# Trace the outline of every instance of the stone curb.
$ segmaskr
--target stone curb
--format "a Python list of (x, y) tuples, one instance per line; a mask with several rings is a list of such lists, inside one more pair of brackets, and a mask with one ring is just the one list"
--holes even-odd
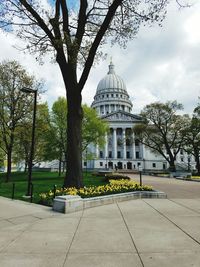
[(190, 178), (177, 177), (174, 179), (180, 180), (189, 181), (196, 182), (200, 182), (200, 179)]
[(131, 192), (116, 194), (103, 196), (88, 198), (83, 198), (83, 199), (79, 196), (74, 196), (68, 195), (62, 196), (58, 196), (54, 199), (53, 204), (53, 210), (58, 212), (65, 213), (69, 213), (83, 210), (89, 208), (108, 204), (112, 204), (116, 202), (126, 201), (128, 200), (144, 198), (157, 198), (162, 199), (167, 198), (167, 197), (166, 193), (158, 191), (134, 191), (136, 192)]

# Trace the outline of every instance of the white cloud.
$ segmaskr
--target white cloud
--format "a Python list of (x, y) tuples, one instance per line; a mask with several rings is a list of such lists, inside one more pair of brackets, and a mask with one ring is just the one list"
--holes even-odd
[(200, 42), (200, 33), (199, 29), (200, 21), (199, 11), (197, 11), (191, 16), (189, 16), (189, 17), (186, 21), (184, 25), (185, 32), (186, 32), (188, 36), (187, 37), (187, 41), (192, 44), (199, 44)]
[[(167, 16), (162, 28), (156, 26), (149, 28), (142, 28), (136, 39), (129, 43), (126, 51), (117, 47), (104, 46), (104, 50), (109, 56), (107, 60), (100, 63), (93, 67), (83, 92), (83, 102), (88, 104), (92, 103), (98, 82), (105, 76), (108, 70), (109, 59), (111, 55), (115, 66), (116, 73), (123, 78), (126, 84), (128, 92), (133, 102), (133, 113), (138, 113), (145, 105), (155, 101), (177, 100), (185, 105), (185, 112), (191, 113), (197, 102), (200, 95), (200, 63), (199, 59), (200, 49), (200, 33), (198, 25), (200, 24), (200, 4), (198, 0), (195, 6), (180, 11), (173, 5), (170, 6)], [(26, 54), (20, 53), (12, 46), (20, 43), (21, 41), (16, 39), (13, 35), (9, 34), (5, 35), (0, 32), (0, 39), (1, 45), (0, 56), (0, 60), (9, 59), (17, 59), (29, 72), (46, 81), (45, 87), (48, 89), (42, 99), (51, 103), (56, 100), (58, 96), (65, 96), (65, 90), (60, 71), (57, 65), (50, 63), (50, 58), (46, 57), (44, 65), (40, 66), (33, 56)]]

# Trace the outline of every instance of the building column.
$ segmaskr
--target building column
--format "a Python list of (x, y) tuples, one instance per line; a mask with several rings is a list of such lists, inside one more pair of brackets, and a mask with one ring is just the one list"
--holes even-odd
[(123, 130), (122, 134), (123, 144), (123, 159), (126, 159), (126, 129), (125, 128), (121, 129)]
[(106, 132), (105, 137), (105, 158), (108, 158), (108, 136)]
[(145, 148), (144, 144), (140, 143), (140, 144), (141, 158), (144, 159), (145, 159)]
[(117, 139), (116, 128), (113, 128), (113, 158), (117, 158)]
[(99, 156), (99, 146), (100, 145), (96, 144), (96, 157), (98, 160)]
[(136, 158), (136, 154), (135, 151), (136, 153), (135, 148), (135, 135), (133, 132), (132, 137), (133, 142), (132, 145), (132, 159), (135, 159)]

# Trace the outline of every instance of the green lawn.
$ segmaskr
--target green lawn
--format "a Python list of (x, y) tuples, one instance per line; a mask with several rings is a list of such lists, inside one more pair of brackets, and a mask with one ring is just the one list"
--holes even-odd
[[(39, 199), (39, 194), (43, 192), (47, 192), (52, 189), (53, 190), (54, 185), (57, 185), (57, 187), (62, 187), (64, 178), (58, 176), (58, 173), (54, 172), (33, 172), (32, 178), (33, 188), (33, 201), (34, 203), (38, 203)], [(29, 200), (22, 197), (26, 194), (27, 188), (27, 174), (22, 172), (14, 172), (12, 174), (10, 182), (6, 183), (4, 182), (5, 180), (5, 173), (0, 173), (0, 196), (11, 198), (12, 194), (12, 191), (13, 183), (15, 183), (15, 199), (26, 200), (24, 201), (29, 201)], [(84, 186), (96, 185), (96, 186), (105, 184), (107, 182), (105, 182), (103, 177), (96, 177), (91, 175), (91, 173), (84, 173)]]

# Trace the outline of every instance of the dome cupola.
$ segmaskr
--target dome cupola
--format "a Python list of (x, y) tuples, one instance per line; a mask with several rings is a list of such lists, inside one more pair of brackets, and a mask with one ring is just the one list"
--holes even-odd
[(122, 110), (127, 112), (131, 112), (132, 106), (132, 104), (129, 98), (130, 98), (127, 92), (125, 83), (124, 82), (121, 77), (115, 74), (114, 66), (112, 62), (110, 62), (109, 69), (109, 70), (106, 76), (102, 79), (100, 81), (98, 84), (95, 96), (94, 95), (94, 100), (91, 106), (97, 110), (97, 113), (101, 116), (117, 111)]

